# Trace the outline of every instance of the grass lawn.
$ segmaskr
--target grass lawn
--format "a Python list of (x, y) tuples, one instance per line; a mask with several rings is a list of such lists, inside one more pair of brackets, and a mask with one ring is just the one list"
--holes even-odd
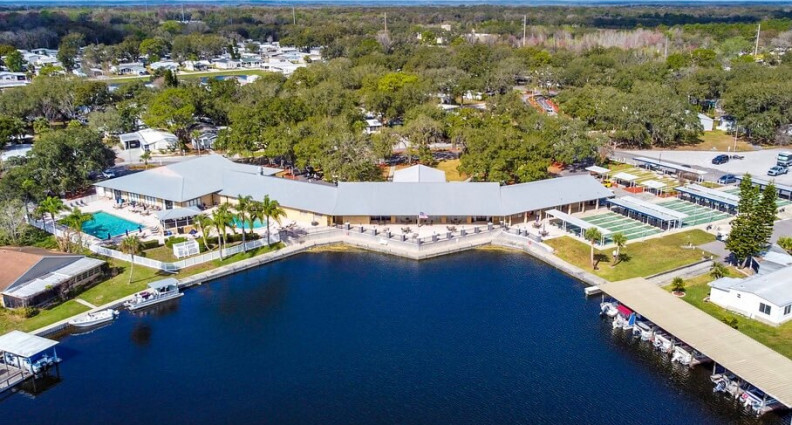
[[(710, 290), (708, 283), (714, 280), (708, 273), (694, 278), (686, 280), (686, 294), (682, 299), (687, 302), (720, 320), (727, 319), (737, 319), (737, 330), (787, 357), (792, 358), (792, 322), (788, 322), (778, 327), (773, 327), (731, 312), (705, 300), (709, 295)], [(728, 276), (743, 277), (741, 273), (732, 268)], [(664, 288), (670, 291), (670, 285)]]
[[(279, 249), (285, 247), (281, 242), (268, 247), (263, 247), (243, 253), (236, 254), (222, 260), (216, 260), (182, 270), (175, 275), (161, 272), (138, 265), (134, 267), (131, 283), (128, 283), (131, 269), (130, 264), (123, 261), (112, 259), (107, 259), (108, 264), (112, 267), (118, 267), (122, 269), (121, 273), (77, 295), (76, 297), (98, 306), (124, 297), (145, 289), (148, 283), (171, 276), (182, 278), (203, 272)], [(88, 307), (73, 301), (73, 299), (47, 310), (41, 310), (39, 314), (31, 318), (26, 319), (9, 310), (0, 308), (0, 334), (4, 333), (13, 329), (28, 330), (34, 330), (88, 310)]]
[(143, 251), (142, 255), (143, 257), (163, 262), (175, 262), (179, 260), (173, 254), (173, 249), (164, 245), (154, 248)]
[[(599, 257), (598, 269), (592, 272), (596, 275), (611, 281), (617, 281), (637, 277), (644, 277), (687, 265), (701, 260), (703, 251), (699, 249), (690, 249), (682, 248), (690, 243), (695, 246), (716, 240), (714, 236), (701, 230), (694, 230), (629, 244), (621, 252), (628, 258), (611, 268), (612, 250), (602, 251), (595, 249), (595, 258)], [(590, 246), (571, 237), (567, 236), (544, 241), (555, 249), (555, 254), (560, 258), (587, 271), (592, 271), (590, 263)]]
[[(700, 142), (693, 145), (686, 145), (677, 147), (676, 150), (716, 151), (730, 151), (734, 146), (734, 136), (719, 130), (713, 130), (715, 131), (704, 132), (700, 138)], [(753, 149), (749, 143), (738, 139), (736, 151), (752, 151)]]
[(457, 169), (460, 164), (460, 159), (453, 159), (451, 160), (446, 160), (438, 162), (436, 168), (440, 169), (446, 173), (446, 179), (449, 181), (462, 181), (466, 180), (469, 176), (460, 173)]
[(0, 334), (16, 329), (24, 331), (31, 331), (50, 324), (89, 310), (89, 308), (73, 300), (70, 300), (66, 302), (48, 309), (42, 309), (36, 316), (27, 319), (7, 309), (0, 309)]

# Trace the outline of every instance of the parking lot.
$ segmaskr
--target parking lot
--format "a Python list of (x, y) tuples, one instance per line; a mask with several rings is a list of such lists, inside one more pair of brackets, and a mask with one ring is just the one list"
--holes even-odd
[[(773, 179), (778, 183), (786, 185), (792, 185), (792, 174), (773, 177), (767, 176), (767, 171), (776, 164), (776, 155), (782, 151), (792, 151), (792, 147), (784, 149), (768, 149), (751, 152), (739, 152), (745, 158), (740, 160), (733, 159), (724, 164), (718, 165), (712, 165), (712, 159), (717, 155), (726, 152), (708, 151), (623, 151), (628, 156), (642, 156), (694, 167), (711, 172), (705, 177), (709, 180), (717, 180), (721, 175), (729, 173), (738, 175), (748, 173), (760, 179), (767, 180)], [(619, 156), (620, 152), (615, 155)]]
[(638, 221), (613, 212), (586, 217), (582, 217), (582, 220), (591, 223), (615, 233), (622, 233), (629, 239), (635, 239), (648, 236), (662, 232), (662, 230), (658, 228)]

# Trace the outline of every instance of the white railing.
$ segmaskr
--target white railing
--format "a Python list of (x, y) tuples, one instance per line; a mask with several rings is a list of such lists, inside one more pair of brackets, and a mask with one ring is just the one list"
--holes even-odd
[[(222, 256), (220, 251), (213, 251), (174, 262), (163, 262), (138, 255), (134, 256), (100, 245), (100, 240), (89, 235), (82, 234), (82, 244), (92, 252), (104, 256), (167, 272), (175, 272), (188, 267), (231, 256), (243, 252), (262, 247), (267, 245), (266, 237), (246, 242), (242, 244), (223, 249)], [(69, 236), (72, 242), (77, 242), (81, 235), (71, 232), (64, 227), (41, 220), (30, 219), (29, 224), (59, 237)], [(280, 237), (276, 232), (270, 235), (270, 243), (280, 243)]]

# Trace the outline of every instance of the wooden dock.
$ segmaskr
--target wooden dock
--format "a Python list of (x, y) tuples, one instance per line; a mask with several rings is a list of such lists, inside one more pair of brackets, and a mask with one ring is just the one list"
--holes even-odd
[(736, 375), (777, 400), (788, 408), (792, 408), (792, 360), (780, 354), (725, 324), (713, 317), (642, 278), (626, 280), (599, 285), (601, 290), (662, 328), (674, 336), (713, 360)]
[(32, 375), (16, 367), (4, 364), (0, 364), (0, 393), (2, 393), (13, 388), (13, 387), (31, 377)]

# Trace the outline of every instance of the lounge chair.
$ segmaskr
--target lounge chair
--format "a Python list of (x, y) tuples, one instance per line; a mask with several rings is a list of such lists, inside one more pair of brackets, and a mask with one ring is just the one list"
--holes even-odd
[(171, 236), (174, 234), (170, 231), (166, 230), (164, 233), (164, 236)]

